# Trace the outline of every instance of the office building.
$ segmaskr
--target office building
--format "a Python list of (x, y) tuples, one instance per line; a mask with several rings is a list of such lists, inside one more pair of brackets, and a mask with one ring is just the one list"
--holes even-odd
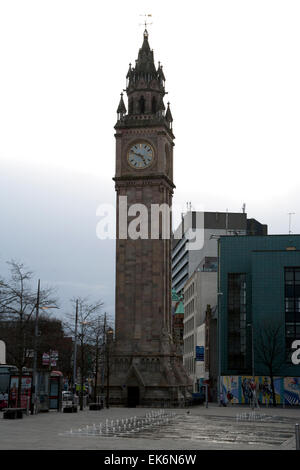
[(222, 294), (219, 298), (219, 307), (220, 321), (218, 326), (220, 351), (220, 382), (224, 392), (230, 389), (236, 402), (241, 403), (247, 401), (247, 394), (251, 377), (255, 377), (256, 389), (259, 400), (263, 402), (270, 399), (270, 388), (274, 380), (277, 403), (300, 404), (300, 366), (292, 363), (293, 343), (300, 338), (300, 235), (270, 235), (266, 236), (221, 237), (219, 241), (219, 269), (220, 277), (219, 290)]

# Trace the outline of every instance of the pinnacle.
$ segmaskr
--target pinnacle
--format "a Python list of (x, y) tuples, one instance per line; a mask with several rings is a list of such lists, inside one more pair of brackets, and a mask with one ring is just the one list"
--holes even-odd
[(123, 93), (121, 93), (121, 96), (119, 104), (117, 111), (117, 113), (126, 114), (126, 109), (123, 99)]

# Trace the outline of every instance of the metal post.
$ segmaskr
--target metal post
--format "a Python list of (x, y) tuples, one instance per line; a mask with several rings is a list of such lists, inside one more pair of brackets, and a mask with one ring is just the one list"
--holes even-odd
[(102, 377), (101, 379), (102, 389), (103, 401), (104, 399), (105, 381), (105, 372), (106, 364), (105, 366), (106, 358), (106, 311), (104, 316), (103, 333), (102, 352)]
[(75, 396), (76, 390), (77, 371), (77, 333), (78, 315), (78, 300), (76, 300), (76, 310), (75, 325), (75, 329), (74, 348), (74, 355), (73, 374), (73, 380), (74, 394)]
[(205, 384), (205, 394), (206, 404), (206, 408), (208, 408), (208, 384)]
[(107, 375), (107, 379), (106, 402), (106, 408), (109, 408), (109, 385), (110, 387), (109, 380), (110, 373), (109, 366), (109, 341), (107, 336), (106, 341), (106, 357)]
[(93, 396), (94, 402), (98, 403), (97, 400), (97, 386), (98, 378), (99, 360), (99, 321), (97, 324), (97, 328), (96, 347), (96, 353), (95, 364), (94, 383), (94, 391)]
[(33, 374), (33, 385), (34, 389), (33, 398), (33, 405), (32, 414), (36, 414), (37, 412), (37, 348), (38, 326), (39, 307), (40, 299), (40, 280), (39, 278), (38, 283), (37, 297), (36, 308), (35, 326), (34, 339), (34, 353)]
[(218, 374), (217, 393), (217, 397), (219, 406), (221, 406), (221, 335), (220, 306), (220, 294), (221, 296), (220, 289), (220, 240), (218, 237), (217, 241), (218, 247), (218, 269), (217, 290), (217, 325), (218, 329), (217, 333), (218, 337)]
[(81, 349), (81, 359), (80, 378), (80, 410), (82, 411), (84, 407), (83, 399), (84, 397), (83, 393), (84, 375), (84, 366), (83, 368), (84, 360), (84, 335), (83, 330), (84, 326), (84, 322), (82, 320), (81, 325), (81, 339), (80, 343)]
[(296, 446), (296, 450), (300, 450), (300, 435), (299, 424), (295, 424), (295, 434)]
[(113, 338), (112, 337), (113, 330), (109, 327), (107, 330), (106, 337), (106, 350), (107, 370), (107, 390), (106, 403), (106, 407), (109, 408), (109, 403), (110, 383), (109, 381), (110, 377), (110, 344)]

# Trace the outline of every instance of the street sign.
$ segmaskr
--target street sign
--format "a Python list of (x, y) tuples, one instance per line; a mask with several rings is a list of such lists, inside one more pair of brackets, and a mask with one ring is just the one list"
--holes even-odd
[(203, 363), (204, 359), (204, 346), (196, 346), (196, 361), (202, 361)]
[(50, 359), (50, 358), (49, 354), (45, 353), (43, 353), (42, 360), (42, 364), (45, 365), (49, 365)]

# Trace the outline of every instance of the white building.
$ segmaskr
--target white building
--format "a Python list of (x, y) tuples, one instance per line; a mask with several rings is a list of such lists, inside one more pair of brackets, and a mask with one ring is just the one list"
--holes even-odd
[[(222, 235), (245, 235), (247, 232), (247, 215), (243, 213), (198, 212), (192, 211), (185, 214), (181, 223), (174, 233), (172, 248), (172, 287), (177, 293), (182, 293), (184, 285), (196, 269), (201, 261), (206, 257), (217, 257), (217, 238)], [(194, 236), (194, 240), (190, 241), (192, 236)]]
[[(184, 365), (194, 384), (194, 392), (198, 391), (199, 383), (208, 378), (208, 371), (203, 361), (196, 357), (196, 347), (205, 349), (205, 315), (208, 304), (215, 311), (217, 303), (217, 271), (218, 249), (218, 238), (223, 235), (267, 235), (267, 226), (260, 223), (254, 219), (248, 219), (245, 212), (234, 213), (224, 212), (199, 212), (191, 211), (184, 215), (180, 224), (174, 233), (172, 248), (172, 288), (175, 293), (184, 295), (184, 323), (183, 346), (183, 359)], [(211, 347), (216, 349), (217, 345), (212, 343)], [(215, 350), (211, 356), (216, 357)], [(190, 242), (194, 235), (194, 241)]]
[(198, 386), (202, 379), (209, 379), (208, 371), (205, 371), (205, 362), (201, 360), (197, 360), (196, 347), (201, 347), (204, 353), (206, 347), (205, 332), (206, 334), (205, 319), (207, 304), (212, 307), (216, 305), (217, 293), (217, 257), (213, 258), (205, 258), (186, 283), (184, 289), (184, 333), (183, 337), (184, 347), (183, 362), (188, 373), (193, 382), (193, 391), (198, 392)]

